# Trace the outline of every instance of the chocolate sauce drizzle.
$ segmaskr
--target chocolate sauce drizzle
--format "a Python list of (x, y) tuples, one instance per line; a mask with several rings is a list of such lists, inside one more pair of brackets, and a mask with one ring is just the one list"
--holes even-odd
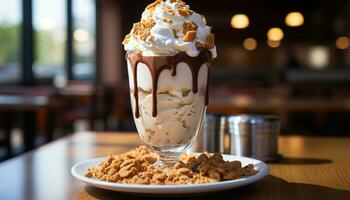
[[(127, 59), (129, 59), (132, 69), (133, 76), (134, 82), (134, 97), (136, 105), (135, 106), (135, 115), (137, 119), (139, 116), (139, 107), (138, 94), (137, 71), (137, 67), (140, 62), (145, 64), (148, 68), (151, 74), (152, 80), (152, 95), (153, 101), (152, 116), (155, 117), (157, 116), (157, 96), (158, 82), (159, 76), (163, 70), (168, 69), (171, 71), (171, 75), (174, 76), (176, 75), (176, 67), (178, 63), (182, 62), (186, 63), (189, 67), (191, 71), (192, 75), (192, 89), (193, 93), (198, 93), (198, 74), (201, 67), (205, 62), (209, 64), (212, 59), (211, 53), (208, 51), (202, 51), (197, 57), (191, 57), (184, 53), (179, 53), (173, 56), (143, 56), (142, 53), (131, 53), (126, 55)], [(205, 100), (205, 104), (208, 105), (208, 96), (209, 74), (209, 68), (208, 70), (207, 85), (206, 89)]]

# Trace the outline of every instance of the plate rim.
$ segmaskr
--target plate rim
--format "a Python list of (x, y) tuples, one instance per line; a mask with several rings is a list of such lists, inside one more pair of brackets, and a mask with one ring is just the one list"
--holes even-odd
[[(233, 159), (242, 161), (240, 160), (245, 159), (252, 160), (255, 162), (254, 167), (259, 169), (258, 173), (251, 176), (243, 177), (237, 179), (217, 182), (212, 183), (198, 184), (191, 184), (169, 185), (153, 185), (131, 184), (115, 183), (111, 182), (103, 181), (86, 177), (77, 172), (77, 168), (81, 166), (90, 162), (100, 162), (108, 157), (106, 156), (101, 157), (97, 157), (90, 159), (84, 160), (77, 163), (71, 168), (71, 174), (77, 179), (87, 184), (92, 186), (116, 191), (125, 192), (126, 189), (128, 192), (137, 193), (153, 193), (164, 194), (175, 191), (182, 190), (181, 194), (182, 193), (191, 193), (192, 189), (194, 193), (199, 191), (198, 190), (206, 191), (211, 189), (212, 191), (216, 191), (239, 187), (247, 185), (258, 181), (264, 178), (268, 175), (270, 170), (267, 164), (260, 160), (248, 157), (238, 156), (226, 154), (221, 154), (225, 157), (234, 157)], [(239, 185), (232, 185), (238, 182), (242, 183)], [(193, 153), (198, 155), (199, 153)], [(107, 189), (112, 188), (114, 189)]]

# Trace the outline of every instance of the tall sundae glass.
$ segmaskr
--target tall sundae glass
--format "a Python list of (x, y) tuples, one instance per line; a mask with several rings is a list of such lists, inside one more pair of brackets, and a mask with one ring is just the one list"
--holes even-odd
[(126, 53), (129, 80), (131, 103), (136, 126), (141, 139), (150, 147), (160, 155), (160, 160), (155, 164), (160, 167), (173, 165), (178, 159), (178, 155), (188, 149), (193, 143), (202, 125), (208, 101), (209, 63), (216, 56), (216, 49), (214, 43), (214, 36), (211, 32), (211, 27), (207, 26), (204, 17), (194, 12), (181, 0), (159, 0), (147, 6), (143, 13), (140, 22), (135, 23), (130, 33), (125, 38), (123, 42)]

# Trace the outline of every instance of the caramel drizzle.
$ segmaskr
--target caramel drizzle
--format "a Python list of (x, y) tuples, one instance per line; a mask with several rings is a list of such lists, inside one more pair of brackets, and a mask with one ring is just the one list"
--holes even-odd
[[(182, 62), (186, 63), (189, 67), (191, 71), (192, 75), (192, 92), (197, 94), (198, 90), (198, 74), (201, 67), (206, 62), (208, 65), (212, 58), (210, 51), (203, 51), (196, 57), (191, 57), (184, 53), (179, 53), (173, 56), (143, 56), (140, 52), (128, 54), (126, 55), (130, 62), (132, 69), (133, 76), (134, 80), (134, 88), (135, 110), (135, 117), (138, 118), (139, 116), (138, 86), (137, 79), (137, 69), (138, 63), (144, 63), (150, 71), (152, 79), (152, 95), (153, 101), (152, 116), (155, 117), (157, 116), (157, 96), (158, 82), (159, 76), (162, 71), (166, 69), (170, 70), (172, 76), (176, 76), (176, 67), (178, 63)], [(205, 105), (208, 105), (208, 96), (209, 74), (209, 67), (208, 69), (208, 73), (206, 90), (205, 99)]]

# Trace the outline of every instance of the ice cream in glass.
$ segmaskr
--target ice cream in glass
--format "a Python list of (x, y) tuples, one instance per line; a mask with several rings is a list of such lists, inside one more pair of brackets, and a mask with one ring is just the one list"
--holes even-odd
[(214, 42), (214, 36), (211, 32), (211, 27), (206, 25), (206, 20), (203, 16), (191, 10), (187, 4), (180, 0), (158, 0), (147, 6), (142, 15), (140, 22), (135, 23), (131, 31), (125, 38), (123, 42), (126, 53), (129, 80), (131, 103), (136, 126), (141, 139), (150, 147), (160, 155), (160, 159), (156, 164), (160, 166), (166, 166), (175, 163), (179, 154), (187, 150), (193, 143), (201, 127), (208, 102), (209, 64), (212, 59), (216, 57), (216, 48)]

